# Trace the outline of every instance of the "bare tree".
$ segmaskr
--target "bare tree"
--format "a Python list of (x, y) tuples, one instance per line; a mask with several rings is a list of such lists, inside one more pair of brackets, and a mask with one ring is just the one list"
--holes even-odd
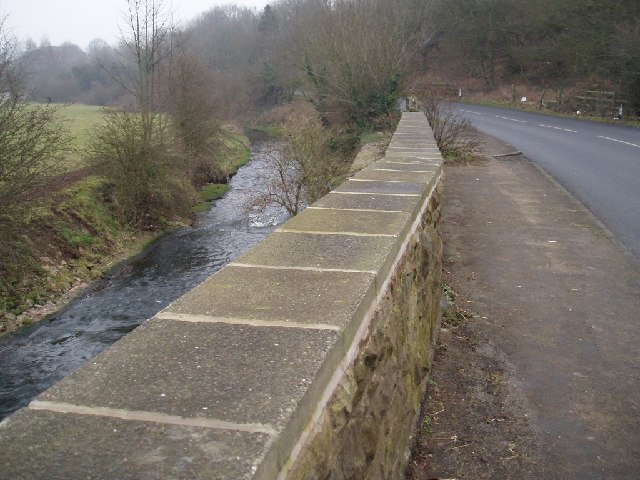
[(189, 25), (186, 31), (193, 54), (198, 58), (207, 72), (207, 76), (216, 87), (212, 93), (212, 101), (216, 108), (217, 115), (226, 118), (241, 116), (251, 109), (251, 101), (259, 89), (259, 75), (263, 59), (260, 57), (261, 41), (259, 37), (259, 21), (253, 10), (245, 7), (227, 5), (215, 7), (204, 13)]
[(225, 180), (216, 161), (220, 147), (220, 125), (215, 116), (216, 110), (211, 91), (211, 77), (199, 58), (186, 48), (180, 48), (172, 57), (167, 82), (168, 88), (167, 109), (172, 119), (172, 125), (177, 141), (181, 148), (188, 176), (192, 184), (197, 187), (216, 181)]
[(123, 61), (122, 68), (116, 78), (123, 88), (133, 95), (136, 101), (137, 110), (145, 116), (150, 116), (157, 111), (161, 103), (160, 90), (162, 83), (161, 78), (165, 61), (170, 55), (174, 47), (175, 32), (170, 20), (170, 12), (166, 11), (165, 4), (162, 0), (127, 0), (128, 9), (125, 16), (126, 20), (126, 29), (122, 33), (122, 42), (127, 56)]
[(69, 146), (69, 139), (62, 120), (58, 117), (58, 108), (51, 106), (40, 106), (29, 103), (26, 97), (26, 75), (18, 59), (16, 42), (4, 34), (2, 21), (0, 24), (0, 215), (5, 215), (28, 200), (34, 189), (57, 172), (57, 167)]
[(336, 180), (346, 173), (346, 166), (337, 155), (333, 154), (328, 147), (329, 135), (316, 119), (308, 119), (300, 123), (292, 124), (284, 128), (281, 135), (283, 142), (274, 145), (268, 154), (270, 166), (264, 180), (265, 191), (253, 198), (253, 205), (263, 208), (274, 203), (285, 208), (290, 215), (294, 216), (306, 206), (328, 193)]
[(469, 160), (477, 154), (480, 144), (476, 133), (468, 120), (456, 114), (445, 100), (441, 92), (437, 89), (428, 89), (419, 93), (421, 106), (432, 129), (437, 145), (446, 160)]
[(116, 79), (135, 99), (134, 111), (114, 110), (107, 115), (107, 121), (96, 133), (93, 148), (94, 156), (99, 160), (112, 187), (112, 199), (124, 219), (143, 226), (156, 227), (159, 220), (166, 217), (187, 215), (194, 193), (175, 154), (170, 118), (164, 110), (163, 99), (166, 95), (165, 70), (173, 47), (173, 31), (161, 0), (128, 0), (127, 26), (129, 35), (123, 34), (122, 43), (129, 55), (122, 63)]
[(428, 2), (411, 0), (400, 0), (394, 3), (383, 0), (339, 0), (330, 2), (321, 0), (307, 0), (297, 22), (296, 56), (307, 80), (307, 91), (325, 121), (341, 121), (364, 126), (377, 116), (387, 114), (395, 107), (398, 96), (402, 89), (405, 76), (419, 51), (420, 45), (430, 34), (429, 26), (424, 20)]
[(36, 190), (47, 182), (58, 170), (58, 166), (69, 146), (69, 137), (56, 107), (35, 105), (29, 102), (25, 96), (25, 86), (26, 76), (18, 60), (16, 41), (5, 34), (3, 21), (0, 19), (0, 292), (5, 293), (9, 279), (22, 276), (21, 263), (16, 259), (23, 255), (27, 256), (25, 243), (17, 240), (28, 209), (40, 195), (36, 195)]

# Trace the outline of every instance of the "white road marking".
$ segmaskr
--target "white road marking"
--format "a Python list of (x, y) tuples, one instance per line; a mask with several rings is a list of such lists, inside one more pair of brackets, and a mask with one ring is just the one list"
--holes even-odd
[(550, 128), (562, 131), (573, 133), (578, 133), (578, 131), (573, 130), (565, 128), (558, 127), (549, 125), (541, 124), (537, 124), (540, 126), (546, 128)]
[(496, 118), (498, 118), (502, 119), (519, 123), (529, 123), (526, 121), (520, 120), (507, 117), (496, 115)]
[(598, 138), (600, 138), (615, 142), (624, 144), (630, 146), (637, 147), (635, 148), (640, 148), (640, 145), (635, 144), (633, 143), (620, 140), (604, 136), (598, 136)]
[(477, 115), (482, 115), (482, 113), (474, 111), (468, 110), (460, 110), (460, 112), (467, 113), (469, 113)]

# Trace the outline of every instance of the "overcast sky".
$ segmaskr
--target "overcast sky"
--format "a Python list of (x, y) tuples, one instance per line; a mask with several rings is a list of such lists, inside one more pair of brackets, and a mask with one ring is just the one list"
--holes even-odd
[[(68, 41), (85, 48), (92, 39), (101, 38), (112, 44), (119, 38), (119, 26), (123, 26), (123, 13), (126, 9), (126, 0), (0, 0), (0, 19), (7, 16), (4, 26), (12, 35), (22, 40), (30, 38), (39, 44), (42, 37), (47, 37), (54, 46)], [(215, 6), (233, 3), (262, 9), (270, 0), (169, 0), (176, 19), (182, 24)]]

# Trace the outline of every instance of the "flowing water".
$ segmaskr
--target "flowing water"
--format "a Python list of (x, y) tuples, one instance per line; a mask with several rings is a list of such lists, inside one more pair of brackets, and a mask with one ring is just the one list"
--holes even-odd
[(246, 212), (250, 199), (260, 189), (264, 172), (267, 167), (266, 151), (271, 146), (267, 143), (255, 143), (252, 149), (252, 160), (238, 171), (230, 182), (231, 189), (208, 213), (200, 216), (197, 227), (181, 229), (162, 238), (151, 246), (142, 254), (114, 270), (62, 311), (32, 326), (0, 340), (0, 419), (29, 403), (32, 398), (77, 368), (229, 262), (262, 239), (288, 217), (283, 209), (272, 207), (260, 212)]

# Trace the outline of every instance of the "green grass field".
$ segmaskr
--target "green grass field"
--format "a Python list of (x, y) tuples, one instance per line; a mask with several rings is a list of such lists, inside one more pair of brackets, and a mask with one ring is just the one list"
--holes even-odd
[(80, 104), (74, 104), (70, 105), (60, 105), (60, 114), (65, 121), (65, 125), (71, 134), (73, 151), (67, 157), (63, 166), (64, 170), (71, 171), (79, 169), (87, 166), (88, 158), (87, 150), (91, 137), (91, 133), (94, 128), (99, 125), (103, 117), (102, 107)]
[[(70, 105), (60, 105), (60, 113), (71, 136), (73, 150), (67, 157), (63, 166), (64, 171), (71, 171), (83, 168), (88, 165), (88, 155), (87, 151), (90, 144), (92, 132), (101, 122), (103, 118), (103, 107), (80, 104), (72, 104)], [(250, 154), (248, 146), (248, 141), (244, 136), (239, 134), (229, 125), (223, 127), (222, 139), (225, 152), (220, 162), (222, 170), (229, 174), (233, 173), (248, 161)]]

